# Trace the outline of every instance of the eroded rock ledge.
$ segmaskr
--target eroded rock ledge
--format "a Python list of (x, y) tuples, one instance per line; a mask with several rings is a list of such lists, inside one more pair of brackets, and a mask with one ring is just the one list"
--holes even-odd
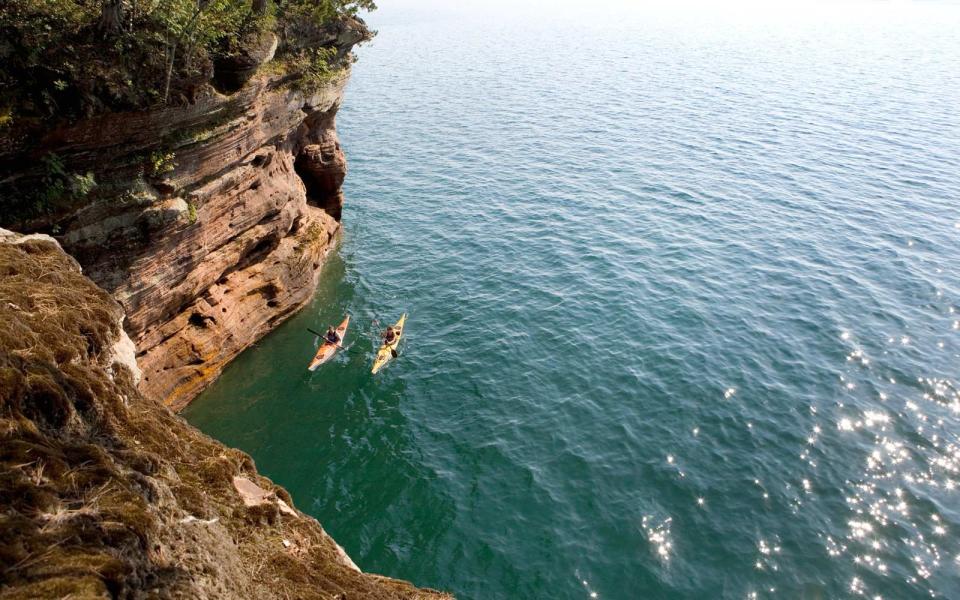
[[(335, 131), (335, 118), (350, 71), (346, 68), (326, 83), (307, 92), (299, 88), (295, 74), (270, 73), (269, 65), (229, 96), (208, 87), (192, 104), (145, 112), (108, 114), (49, 131), (31, 152), (34, 157), (53, 152), (75, 172), (95, 172), (99, 184), (90, 200), (41, 223), (26, 223), (28, 230), (52, 232), (93, 281), (114, 295), (126, 312), (126, 329), (136, 346), (143, 375), (141, 393), (179, 410), (216, 377), (231, 359), (297, 310), (311, 297), (324, 259), (338, 234), (346, 163)], [(42, 176), (31, 172), (21, 156), (17, 163), (26, 176)], [(356, 37), (346, 37), (347, 50)]]
[(165, 406), (143, 396), (137, 389), (136, 364), (122, 328), (123, 311), (113, 298), (82, 275), (78, 264), (46, 236), (20, 236), (0, 229), (0, 506), (0, 598), (182, 598), (443, 599), (449, 596), (392, 579), (361, 573), (317, 521), (295, 509), (288, 493), (257, 473), (251, 458), (200, 433)]

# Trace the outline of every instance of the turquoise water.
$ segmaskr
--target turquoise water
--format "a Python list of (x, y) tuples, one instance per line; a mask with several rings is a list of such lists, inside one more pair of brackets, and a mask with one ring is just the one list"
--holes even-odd
[[(386, 6), (370, 19), (380, 36), (362, 51), (338, 124), (350, 160), (342, 246), (327, 265), (314, 303), (237, 360), (184, 414), (202, 429), (251, 453), (263, 472), (289, 489), (300, 508), (316, 516), (362, 568), (455, 592), (462, 599), (521, 598), (957, 598), (960, 589), (960, 7), (929, 4), (883, 4), (781, 11), (628, 9), (600, 2), (589, 14)], [(348, 351), (312, 374), (305, 371), (316, 341), (305, 329), (338, 322), (345, 311), (354, 315)], [(410, 313), (400, 358), (371, 378), (372, 319), (390, 320)]]

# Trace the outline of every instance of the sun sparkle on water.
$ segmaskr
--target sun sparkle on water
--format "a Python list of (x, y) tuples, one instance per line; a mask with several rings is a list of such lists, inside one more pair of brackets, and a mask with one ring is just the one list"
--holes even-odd
[[(247, 353), (185, 414), (205, 430), (245, 450), (343, 545), (362, 568), (474, 598), (695, 598), (732, 597), (948, 597), (960, 587), (960, 520), (956, 513), (960, 475), (960, 401), (956, 377), (960, 346), (960, 123), (957, 119), (960, 8), (941, 3), (717, 3), (687, 8), (638, 2), (601, 4), (584, 20), (582, 2), (469, 6), (446, 2), (418, 12), (396, 0), (370, 17), (377, 39), (362, 49), (337, 122), (351, 170), (345, 185), (343, 244), (327, 263), (316, 301)], [(411, 325), (399, 358), (374, 379), (369, 376), (368, 337), (354, 343), (358, 351), (310, 376), (303, 371), (304, 329), (334, 322), (353, 313), (361, 336), (372, 319), (408, 312)]]

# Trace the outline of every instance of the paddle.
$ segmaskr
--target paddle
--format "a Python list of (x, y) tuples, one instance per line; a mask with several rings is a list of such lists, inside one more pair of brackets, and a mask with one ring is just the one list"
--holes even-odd
[(324, 342), (331, 343), (341, 349), (346, 350), (348, 349), (338, 343), (331, 342), (327, 339), (325, 334), (321, 334), (318, 332), (309, 328), (306, 328), (308, 332), (310, 332), (318, 336), (324, 340)]

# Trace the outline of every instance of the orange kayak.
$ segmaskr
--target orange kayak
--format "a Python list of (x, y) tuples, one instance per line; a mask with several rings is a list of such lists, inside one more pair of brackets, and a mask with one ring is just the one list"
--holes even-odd
[[(308, 368), (309, 371), (313, 371), (319, 366), (330, 360), (341, 346), (331, 343), (324, 338)], [(335, 330), (340, 338), (342, 346), (351, 316), (347, 315), (341, 323)]]

